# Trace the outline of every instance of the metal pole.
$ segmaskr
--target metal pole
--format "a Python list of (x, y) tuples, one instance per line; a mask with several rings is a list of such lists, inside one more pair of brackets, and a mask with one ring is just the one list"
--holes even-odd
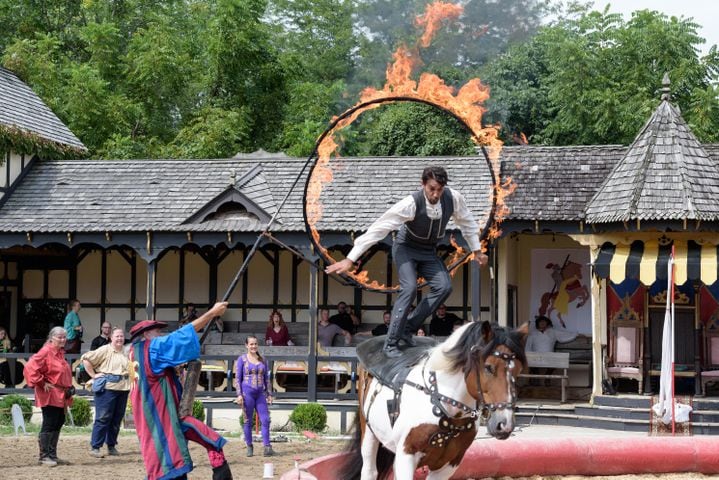
[(319, 277), (317, 269), (310, 269), (309, 313), (310, 321), (309, 347), (308, 370), (308, 401), (313, 402), (317, 401), (317, 346), (318, 316), (318, 287)]

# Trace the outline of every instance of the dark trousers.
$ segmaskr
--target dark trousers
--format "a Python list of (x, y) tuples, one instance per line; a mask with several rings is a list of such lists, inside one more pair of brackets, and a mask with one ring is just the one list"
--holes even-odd
[(91, 437), (91, 447), (94, 449), (100, 449), (105, 443), (109, 447), (116, 447), (121, 422), (124, 416), (126, 408), (129, 391), (122, 391), (102, 390), (104, 391), (95, 393), (95, 420)]
[(65, 413), (64, 408), (52, 406), (46, 406), (41, 408), (42, 412), (42, 420), (41, 433), (59, 432), (64, 424), (65, 422)]
[(42, 462), (43, 459), (57, 459), (57, 446), (61, 429), (65, 421), (65, 412), (63, 407), (46, 406), (41, 408), (42, 412), (42, 424), (41, 429), (38, 435), (38, 440), (40, 453), (39, 458)]
[[(398, 272), (400, 289), (392, 311), (392, 316), (386, 341), (388, 345), (395, 344), (400, 337), (420, 327), (424, 322), (449, 296), (452, 290), (451, 279), (446, 267), (437, 254), (435, 248), (416, 248), (410, 245), (396, 242), (393, 246), (393, 257)], [(413, 312), (408, 317), (408, 308), (415, 300), (417, 293), (417, 277), (423, 277), (429, 286), (429, 293), (423, 297)]]

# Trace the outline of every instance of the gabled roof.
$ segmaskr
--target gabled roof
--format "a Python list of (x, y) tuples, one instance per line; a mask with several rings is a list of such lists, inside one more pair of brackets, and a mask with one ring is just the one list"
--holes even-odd
[(667, 94), (619, 162), (608, 175), (586, 207), (586, 223), (622, 222), (636, 220), (697, 220), (712, 221), (719, 220), (719, 167), (698, 141), (686, 124), (677, 108), (671, 104)]
[[(213, 215), (225, 206), (240, 205), (244, 210), (245, 214), (249, 214), (265, 225), (275, 213), (277, 209), (271, 190), (265, 178), (261, 164), (254, 164), (237, 180), (234, 168), (230, 173), (230, 183), (224, 190), (196, 212), (183, 223), (187, 224), (207, 222), (209, 216)], [(278, 216), (276, 222), (281, 223)], [(234, 212), (236, 217), (240, 212)]]
[(84, 145), (39, 97), (36, 93), (13, 73), (6, 69), (0, 67), (0, 125), (37, 135), (46, 140), (73, 148), (83, 152), (87, 150)]
[[(226, 190), (232, 171), (249, 171), (259, 163), (254, 160), (225, 160), (58, 160), (37, 162), (0, 209), (0, 232), (90, 232), (181, 231), (212, 232), (243, 231), (254, 232), (263, 230), (265, 222), (253, 218), (216, 220), (187, 224), (183, 223)], [(305, 160), (284, 158), (280, 161), (271, 158), (261, 163), (264, 170), (270, 169), (272, 175), (263, 176), (266, 186), (262, 189), (285, 194)], [(302, 189), (298, 188), (289, 199), (295, 206), (282, 212), (290, 220), (282, 229), (302, 230)], [(268, 210), (273, 210), (272, 203), (251, 190), (264, 182), (260, 179), (245, 178), (241, 188), (248, 198), (254, 198)]]

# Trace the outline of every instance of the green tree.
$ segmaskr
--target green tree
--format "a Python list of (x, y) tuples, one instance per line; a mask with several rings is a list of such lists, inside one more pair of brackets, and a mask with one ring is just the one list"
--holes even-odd
[(379, 110), (368, 113), (370, 120), (365, 135), (364, 152), (359, 152), (374, 156), (395, 156), (416, 155), (421, 156), (444, 155), (470, 155), (474, 153), (474, 148), (468, 132), (457, 120), (445, 113), (429, 105), (414, 103), (398, 103), (383, 107)]
[(354, 8), (350, 0), (272, 0), (269, 15), (275, 27), (273, 37), (278, 47), (278, 60), (286, 77), (286, 101), (282, 113), (282, 125), (272, 146), (290, 155), (307, 156), (312, 152), (316, 139), (326, 127), (330, 119), (348, 106), (348, 98), (343, 96), (346, 91), (346, 81), (354, 67), (353, 53), (357, 46), (357, 37), (353, 29), (352, 20)]
[(486, 67), (486, 77), (493, 90), (492, 117), (503, 122), (507, 133), (526, 132), (532, 142), (556, 145), (630, 143), (658, 104), (662, 78), (665, 72), (669, 72), (673, 100), (681, 109), (685, 118), (702, 142), (716, 141), (719, 122), (716, 87), (719, 58), (715, 48), (705, 57), (699, 57), (698, 47), (703, 41), (697, 33), (698, 25), (691, 20), (666, 16), (657, 12), (645, 10), (635, 12), (628, 21), (606, 9), (602, 11), (579, 10), (561, 18), (555, 24), (543, 29), (526, 46), (514, 48)]

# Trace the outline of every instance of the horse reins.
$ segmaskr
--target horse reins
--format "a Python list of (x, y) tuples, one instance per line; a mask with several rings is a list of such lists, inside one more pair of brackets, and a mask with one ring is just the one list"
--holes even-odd
[(422, 377), (425, 384), (421, 385), (408, 380), (404, 383), (430, 396), (430, 401), (433, 406), (433, 414), (438, 417), (446, 416), (448, 418), (453, 418), (442, 404), (445, 404), (457, 408), (473, 419), (480, 418), (487, 418), (490, 412), (506, 409), (513, 409), (516, 403), (516, 391), (514, 379), (511, 373), (514, 367), (514, 360), (517, 356), (513, 353), (505, 353), (495, 350), (491, 355), (505, 361), (506, 365), (505, 372), (507, 378), (509, 402), (486, 403), (482, 391), (479, 367), (476, 369), (477, 395), (475, 409), (462, 402), (442, 394), (438, 390), (435, 371), (430, 371), (428, 377), (425, 373), (428, 359), (425, 359), (422, 369)]

